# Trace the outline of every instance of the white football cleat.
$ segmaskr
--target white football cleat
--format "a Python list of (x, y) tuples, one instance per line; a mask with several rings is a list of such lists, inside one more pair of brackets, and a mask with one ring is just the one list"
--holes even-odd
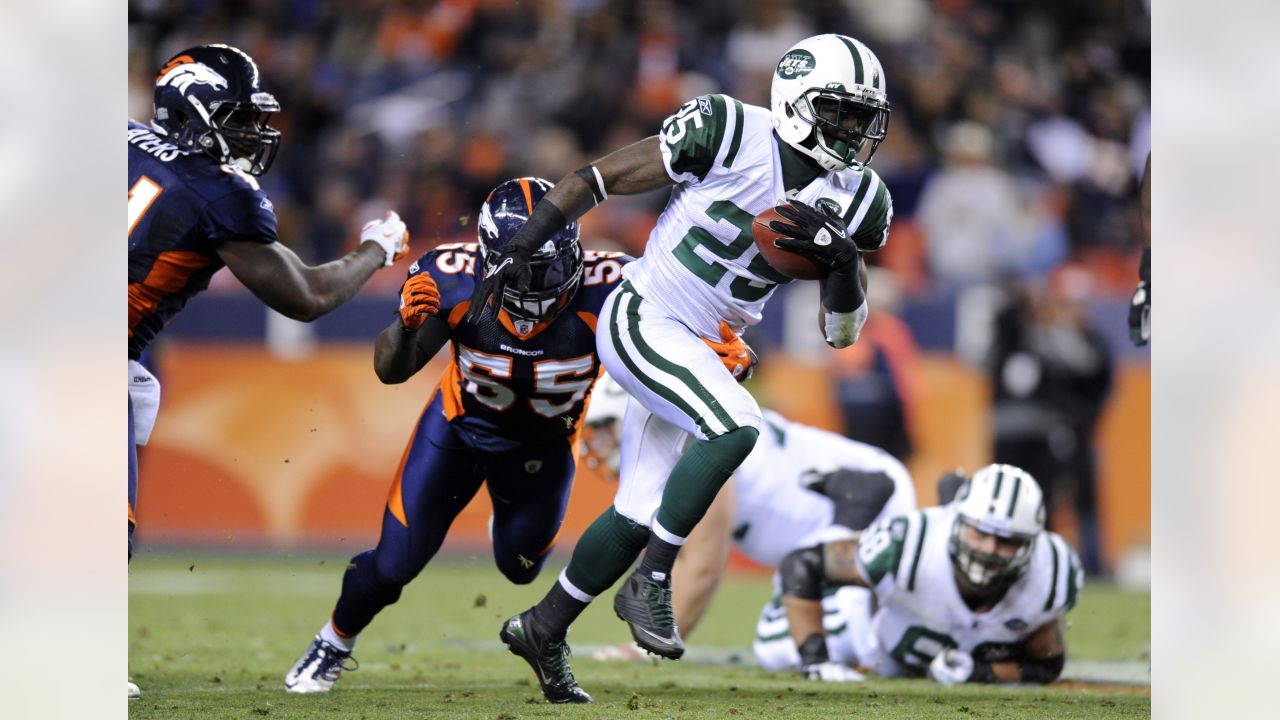
[(141, 694), (138, 685), (130, 681), (128, 683), (128, 699), (132, 700), (140, 698)]
[[(349, 652), (343, 650), (322, 639), (318, 634), (307, 650), (285, 677), (284, 683), (286, 691), (303, 694), (329, 692), (339, 678), (343, 669), (352, 670), (358, 669), (358, 664)], [(355, 664), (349, 668), (344, 665), (349, 658)]]

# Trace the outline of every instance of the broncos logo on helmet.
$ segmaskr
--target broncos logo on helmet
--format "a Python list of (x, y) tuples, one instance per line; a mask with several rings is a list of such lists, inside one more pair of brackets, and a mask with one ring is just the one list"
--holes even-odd
[(176, 145), (188, 151), (208, 154), (220, 163), (233, 165), (254, 176), (265, 174), (272, 163), (279, 146), (280, 132), (268, 125), (269, 117), (281, 109), (273, 95), (261, 89), (257, 65), (244, 51), (225, 45), (216, 44), (200, 46), (180, 52), (165, 63), (156, 79), (153, 125)]

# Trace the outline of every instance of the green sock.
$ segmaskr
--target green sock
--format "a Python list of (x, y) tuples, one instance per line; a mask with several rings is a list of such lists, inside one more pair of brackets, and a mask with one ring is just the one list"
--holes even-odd
[(648, 540), (649, 529), (617, 513), (614, 507), (610, 505), (587, 529), (576, 544), (569, 564), (566, 569), (566, 576), (572, 584), (583, 592), (593, 596), (599, 595), (608, 589), (629, 570)]
[(674, 467), (665, 487), (657, 518), (658, 523), (667, 531), (679, 537), (687, 537), (706, 512), (725, 482), (753, 449), (759, 433), (754, 427), (744, 426), (713, 439), (696, 441)]

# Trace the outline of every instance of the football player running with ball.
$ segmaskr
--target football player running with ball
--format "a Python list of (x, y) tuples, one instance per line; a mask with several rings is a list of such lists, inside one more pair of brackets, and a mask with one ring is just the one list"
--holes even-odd
[(587, 398), (601, 369), (594, 342), (597, 319), (606, 297), (622, 280), (622, 269), (632, 259), (618, 252), (582, 252), (577, 222), (566, 223), (549, 236), (530, 258), (532, 278), (527, 289), (507, 288), (496, 315), (482, 320), (465, 320), (475, 284), (528, 219), (531, 210), (552, 186), (547, 180), (526, 177), (505, 181), (491, 191), (479, 212), (476, 243), (442, 245), (420, 257), (410, 268), (397, 317), (376, 339), (374, 368), (384, 384), (402, 383), (420, 370), (449, 342), (452, 359), (416, 426), (392, 484), (377, 547), (356, 555), (347, 568), (332, 616), (285, 679), (286, 690), (298, 693), (327, 692), (337, 680), (360, 634), (383, 608), (397, 601), (404, 586), (418, 575), (439, 549), (452, 522), (484, 484), (493, 502), (491, 536), (497, 568), (512, 582), (526, 585), (538, 575), (562, 524), (574, 475), (574, 445)]
[[(857, 631), (873, 635), (879, 659), (856, 658), (885, 676), (924, 675), (944, 685), (963, 683), (1049, 683), (1058, 677), (1066, 660), (1062, 617), (1075, 605), (1084, 576), (1077, 556), (1061, 537), (1044, 529), (1045, 511), (1041, 490), (1030, 474), (1011, 465), (988, 465), (961, 486), (953, 503), (883, 520), (854, 540), (835, 541), (793, 551), (781, 563), (782, 599), (764, 607), (760, 630), (775, 634), (774, 644), (798, 647), (801, 668), (850, 661), (851, 657), (830, 657), (823, 627), (823, 589), (852, 584), (872, 589), (878, 609), (869, 628), (859, 615), (844, 618), (862, 625)], [(758, 639), (755, 650), (766, 667), (779, 650)], [(780, 604), (786, 619), (772, 618), (773, 628), (766, 628), (771, 608)]]
[[(256, 181), (272, 166), (282, 135), (268, 123), (281, 106), (262, 84), (257, 65), (245, 52), (225, 45), (204, 45), (182, 51), (166, 61), (155, 81), (153, 122), (149, 125), (128, 120), (128, 317), (129, 401), (128, 532), (131, 559), (138, 477), (137, 446), (147, 443), (156, 419), (160, 398), (160, 382), (139, 362), (142, 352), (191, 297), (207, 288), (212, 276), (224, 266), (265, 304), (288, 317), (311, 322), (349, 300), (379, 268), (387, 267), (408, 252), (409, 233), (395, 212), (364, 225), (358, 248), (341, 259), (310, 268), (277, 239), (277, 223), (272, 204)], [(129, 684), (129, 698), (138, 696), (137, 686)]]
[(783, 55), (772, 78), (772, 108), (750, 106), (724, 95), (705, 95), (689, 101), (665, 121), (659, 134), (623, 148), (563, 178), (536, 207), (528, 222), (494, 262), (469, 311), (476, 316), (496, 308), (490, 301), (508, 287), (528, 285), (531, 256), (557, 229), (613, 194), (633, 194), (675, 185), (641, 258), (626, 268), (622, 285), (605, 302), (597, 334), (599, 354), (610, 375), (647, 411), (648, 419), (628, 413), (623, 432), (623, 452), (642, 455), (643, 463), (624, 467), (614, 504), (589, 527), (575, 548), (570, 564), (540, 603), (505, 623), (499, 637), (535, 669), (545, 695), (551, 702), (590, 702), (569, 671), (565, 632), (587, 605), (625, 575), (642, 550), (645, 558), (614, 597), (614, 609), (642, 648), (667, 658), (679, 658), (685, 649), (672, 615), (670, 574), (678, 551), (724, 483), (752, 449), (763, 428), (760, 407), (706, 344), (759, 322), (764, 303), (787, 277), (768, 265), (753, 242), (752, 221), (759, 213), (783, 203), (789, 223), (774, 222), (783, 245), (822, 264), (829, 272), (822, 281), (819, 326), (829, 344), (839, 349), (854, 342), (867, 315), (861, 251), (881, 248), (887, 236), (892, 207), (884, 184), (866, 165), (885, 136), (889, 114), (883, 71), (873, 52), (853, 38), (831, 34), (805, 39)]

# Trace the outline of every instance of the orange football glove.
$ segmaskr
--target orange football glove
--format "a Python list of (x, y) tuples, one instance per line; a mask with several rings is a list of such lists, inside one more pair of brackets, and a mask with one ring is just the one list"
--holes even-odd
[(398, 311), (404, 328), (411, 331), (419, 329), (425, 322), (427, 318), (436, 314), (440, 307), (440, 294), (434, 279), (427, 272), (422, 272), (409, 278), (401, 288), (401, 303)]
[(725, 367), (739, 383), (751, 377), (758, 358), (754, 352), (730, 327), (727, 323), (722, 321), (720, 325), (720, 342), (702, 339), (720, 358)]

